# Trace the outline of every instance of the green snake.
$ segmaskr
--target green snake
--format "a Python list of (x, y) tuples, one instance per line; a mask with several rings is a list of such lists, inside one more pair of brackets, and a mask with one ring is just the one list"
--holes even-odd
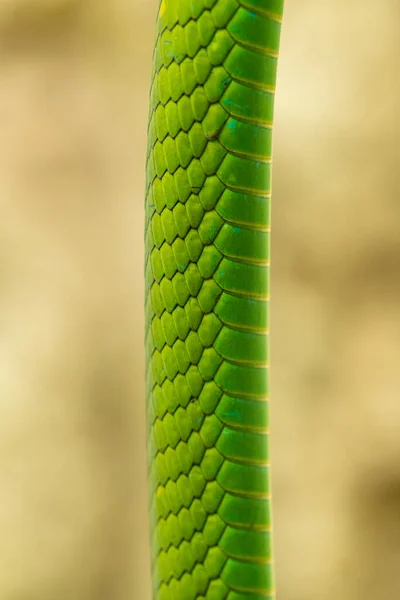
[(161, 0), (158, 12), (150, 100), (146, 178), (145, 268), (146, 293), (146, 374), (153, 599), (158, 600), (263, 600), (275, 597), (271, 531), (271, 507), (268, 441), (268, 331), (271, 171), (271, 146), (275, 87), (283, 5), (283, 0)]

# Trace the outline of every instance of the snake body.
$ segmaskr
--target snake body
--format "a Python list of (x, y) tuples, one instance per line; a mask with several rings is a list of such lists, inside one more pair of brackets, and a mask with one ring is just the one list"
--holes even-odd
[(274, 98), (283, 0), (162, 0), (159, 7), (151, 89), (147, 162), (145, 250), (148, 451), (149, 465), (153, 598), (157, 600), (266, 600), (274, 597), (274, 576), (272, 562), (270, 481), (268, 451), (268, 321), (271, 149)]

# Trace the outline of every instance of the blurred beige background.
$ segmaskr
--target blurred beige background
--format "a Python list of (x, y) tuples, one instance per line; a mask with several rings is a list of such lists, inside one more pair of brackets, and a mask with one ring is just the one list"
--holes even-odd
[[(0, 0), (0, 474), (0, 599), (11, 600), (150, 600), (148, 557), (143, 364), (143, 202), (147, 107), (156, 0)], [(279, 600), (394, 600), (400, 598), (400, 345), (399, 56), (400, 6), (398, 0), (301, 0), (286, 0), (276, 113), (273, 221), (273, 441), (277, 571)]]

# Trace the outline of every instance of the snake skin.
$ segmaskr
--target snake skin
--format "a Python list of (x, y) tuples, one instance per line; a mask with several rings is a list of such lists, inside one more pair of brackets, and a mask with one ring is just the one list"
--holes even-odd
[(274, 578), (272, 564), (270, 486), (268, 451), (268, 406), (267, 399), (269, 248), (271, 148), (274, 95), (283, 0), (162, 0), (159, 8), (151, 90), (148, 141), (146, 203), (146, 331), (148, 434), (153, 594), (155, 600), (252, 600), (274, 598)]

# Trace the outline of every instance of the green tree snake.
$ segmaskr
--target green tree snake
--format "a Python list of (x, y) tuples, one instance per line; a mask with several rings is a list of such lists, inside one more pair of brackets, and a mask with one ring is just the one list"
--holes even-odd
[(271, 531), (271, 505), (268, 448), (268, 328), (271, 171), (271, 143), (275, 87), (283, 5), (283, 0), (162, 0), (159, 5), (150, 99), (146, 179), (145, 271), (146, 289), (146, 374), (153, 595), (154, 600), (263, 600), (275, 597)]

